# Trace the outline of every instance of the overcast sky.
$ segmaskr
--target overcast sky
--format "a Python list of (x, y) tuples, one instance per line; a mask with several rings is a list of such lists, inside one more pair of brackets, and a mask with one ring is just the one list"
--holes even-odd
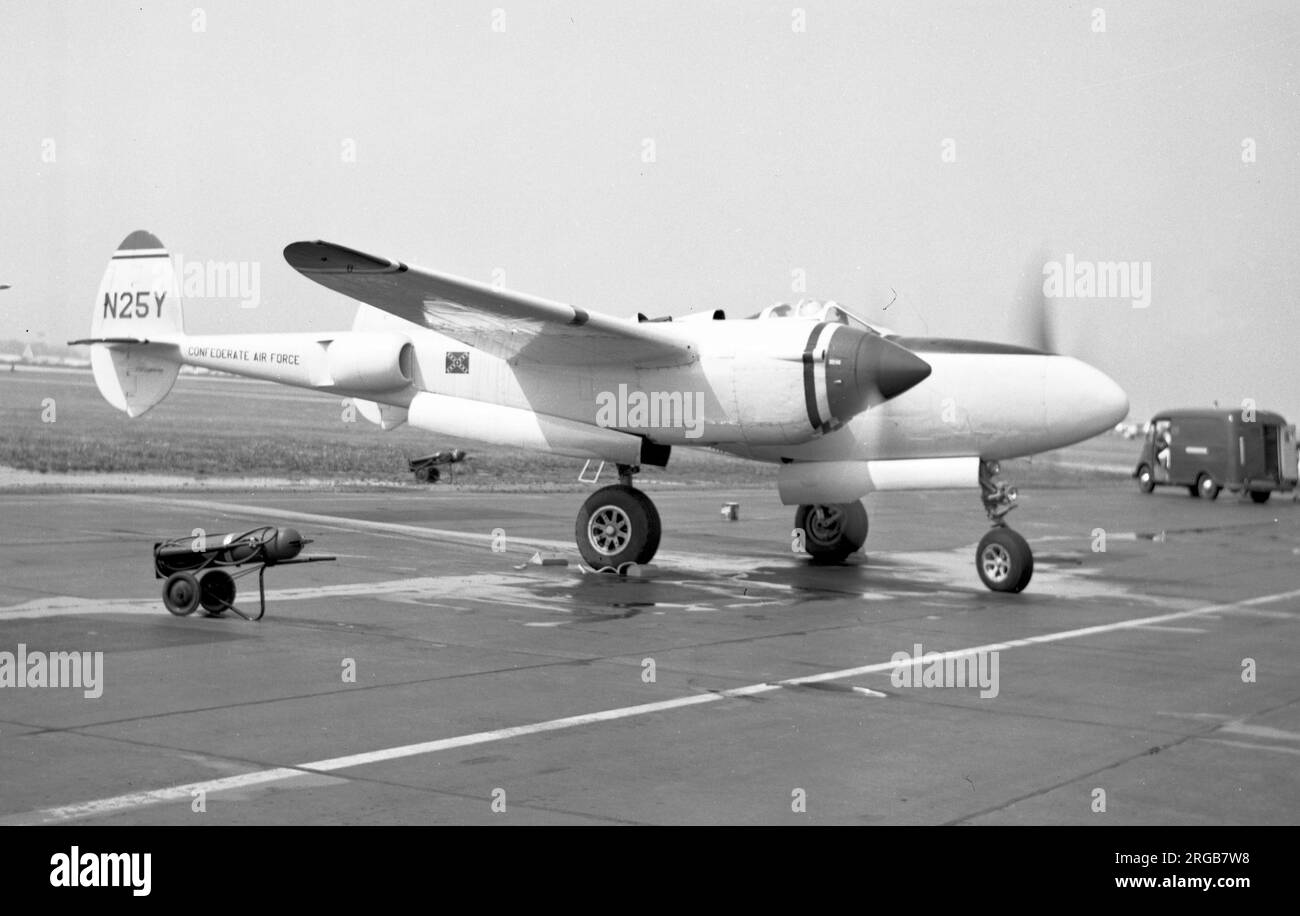
[[(1052, 303), (1059, 347), (1104, 369), (1128, 390), (1136, 418), (1166, 406), (1254, 400), (1300, 421), (1297, 297), (1300, 212), (1300, 5), (1292, 3), (992, 3), (532, 2), (50, 3), (1, 2), (0, 281), (0, 337), (60, 342), (85, 333), (105, 260), (130, 230), (148, 228), (188, 262), (235, 261), (259, 264), (261, 305), (247, 310), (234, 298), (187, 300), (188, 331), (329, 329), (349, 326), (355, 306), (292, 272), (279, 254), (289, 241), (319, 238), (618, 315), (676, 313), (720, 306), (736, 316), (803, 295), (836, 299), (864, 316), (906, 332), (1010, 340), (1023, 337), (1016, 299), (1040, 283), (1044, 260), (1150, 263), (1151, 302), (1077, 296)], [(791, 290), (795, 270), (807, 276), (806, 294)]]

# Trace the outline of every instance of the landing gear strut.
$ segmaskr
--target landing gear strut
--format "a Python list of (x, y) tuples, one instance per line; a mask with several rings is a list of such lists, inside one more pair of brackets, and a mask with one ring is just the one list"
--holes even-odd
[(575, 526), (575, 540), (584, 562), (593, 569), (621, 571), (626, 564), (647, 564), (654, 557), (660, 542), (662, 527), (658, 512), (652, 501), (641, 491), (632, 486), (633, 476), (640, 467), (618, 465), (619, 484), (604, 487), (596, 491), (584, 501), (578, 513)]
[(1022, 536), (1006, 525), (1004, 516), (1015, 508), (1018, 495), (1016, 489), (996, 479), (1000, 469), (997, 462), (981, 461), (979, 475), (982, 503), (993, 527), (980, 541), (976, 553), (976, 565), (979, 576), (987, 588), (996, 591), (1018, 593), (1028, 585), (1033, 573), (1033, 556), (1030, 547)]

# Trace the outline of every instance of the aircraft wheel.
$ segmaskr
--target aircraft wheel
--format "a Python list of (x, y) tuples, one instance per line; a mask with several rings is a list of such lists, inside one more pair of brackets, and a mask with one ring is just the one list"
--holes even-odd
[(1216, 499), (1220, 492), (1221, 488), (1210, 474), (1202, 474), (1198, 479), (1197, 486), (1200, 496), (1207, 499), (1212, 500)]
[(980, 540), (976, 554), (977, 570), (981, 579), (989, 590), (1016, 593), (1022, 591), (1033, 576), (1033, 557), (1031, 549), (1025, 539), (1015, 531), (1006, 527), (995, 527)]
[(1269, 499), (1271, 495), (1271, 491), (1251, 491), (1250, 496), (1253, 502), (1260, 504), (1266, 503)]
[(1147, 494), (1152, 493), (1155, 487), (1155, 483), (1152, 470), (1149, 466), (1145, 464), (1139, 467), (1137, 477), (1138, 486), (1141, 492)]
[(586, 499), (579, 511), (575, 526), (575, 540), (583, 560), (592, 568), (619, 567), (626, 563), (648, 564), (657, 551), (661, 536), (661, 521), (655, 505), (644, 493), (632, 487), (620, 484), (602, 487)]
[(222, 570), (212, 570), (202, 575), (199, 580), (200, 604), (207, 613), (214, 616), (222, 614), (233, 603), (236, 593), (234, 578), (228, 573)]
[(869, 525), (867, 511), (860, 500), (851, 503), (820, 505), (802, 505), (798, 508), (795, 519), (795, 527), (803, 532), (804, 548), (814, 562), (827, 564), (840, 563), (863, 546), (867, 537)]
[(164, 583), (163, 592), (164, 604), (169, 612), (177, 616), (185, 616), (191, 614), (200, 604), (200, 586), (194, 575), (188, 572), (182, 571), (171, 574)]

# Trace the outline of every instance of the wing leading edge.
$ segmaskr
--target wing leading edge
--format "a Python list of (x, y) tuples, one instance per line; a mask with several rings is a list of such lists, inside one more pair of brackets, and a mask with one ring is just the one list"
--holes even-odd
[(299, 241), (286, 246), (283, 255), (291, 267), (317, 283), (413, 323), (505, 359), (559, 365), (624, 365), (647, 368), (688, 364), (698, 358), (694, 347), (663, 329), (584, 310), (568, 305), (499, 289), (461, 277), (432, 272), (323, 241)]

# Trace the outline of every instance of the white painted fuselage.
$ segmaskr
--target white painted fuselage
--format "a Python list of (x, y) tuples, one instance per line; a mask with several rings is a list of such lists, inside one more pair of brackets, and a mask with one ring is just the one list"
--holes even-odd
[[(643, 436), (659, 445), (715, 448), (758, 461), (868, 461), (974, 456), (994, 460), (1033, 454), (1078, 442), (1111, 428), (1128, 413), (1125, 393), (1103, 373), (1076, 359), (969, 342), (918, 343), (909, 348), (931, 366), (931, 376), (904, 393), (860, 413), (830, 432), (813, 428), (807, 404), (803, 350), (817, 322), (798, 319), (736, 320), (683, 324), (673, 330), (696, 343), (698, 358), (688, 365), (652, 369), (542, 365), (500, 358), (362, 305), (351, 334), (268, 334), (189, 336), (175, 340), (183, 362), (359, 398), (366, 416), (378, 422), (377, 405), (385, 405), (386, 427), (405, 421), (441, 434), (490, 440), (495, 429), (504, 443), (586, 457), (630, 461), (635, 438)], [(346, 376), (332, 368), (330, 349), (347, 343), (351, 367), (368, 345), (376, 358)], [(513, 412), (540, 417), (530, 434), (510, 434)], [(601, 406), (632, 399), (632, 412), (601, 414)], [(640, 418), (634, 413), (638, 394), (653, 408)], [(466, 429), (467, 418), (481, 417), (482, 428)]]

